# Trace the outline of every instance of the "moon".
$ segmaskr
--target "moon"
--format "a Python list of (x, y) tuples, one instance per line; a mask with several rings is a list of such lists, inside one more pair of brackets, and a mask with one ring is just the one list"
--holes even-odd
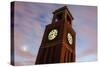
[(28, 47), (25, 45), (24, 44), (21, 48), (21, 50), (26, 52), (27, 50), (28, 52)]

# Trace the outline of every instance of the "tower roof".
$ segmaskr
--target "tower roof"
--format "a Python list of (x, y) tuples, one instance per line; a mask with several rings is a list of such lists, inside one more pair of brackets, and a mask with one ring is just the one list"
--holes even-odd
[(67, 10), (68, 13), (72, 19), (74, 19), (67, 6), (63, 6), (65, 7), (62, 7), (54, 11), (53, 14), (56, 14), (57, 12)]

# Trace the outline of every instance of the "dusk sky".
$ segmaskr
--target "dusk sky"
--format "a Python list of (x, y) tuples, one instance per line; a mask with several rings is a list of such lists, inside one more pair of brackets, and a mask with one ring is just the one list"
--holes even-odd
[[(34, 64), (35, 62), (38, 51), (41, 44), (41, 42), (45, 28), (46, 25), (51, 24), (51, 23), (53, 16), (52, 12), (61, 7), (65, 6), (67, 4), (50, 4), (44, 3), (46, 4), (40, 3), (22, 2), (15, 2), (15, 13), (14, 20), (15, 26), (14, 31), (15, 53), (15, 65), (25, 65)], [(73, 22), (72, 23), (73, 29), (75, 30), (76, 34), (76, 62), (86, 61), (96, 61), (97, 59), (97, 7), (93, 6), (89, 6), (71, 5), (67, 5), (68, 8), (74, 18)]]

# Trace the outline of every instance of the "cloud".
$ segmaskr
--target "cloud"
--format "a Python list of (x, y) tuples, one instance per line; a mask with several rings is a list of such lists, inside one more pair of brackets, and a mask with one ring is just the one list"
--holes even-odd
[(33, 58), (35, 56), (30, 52), (29, 52), (27, 48), (26, 52), (22, 47), (23, 47), (25, 46), (20, 46), (15, 48), (15, 52), (16, 54), (26, 58)]
[[(82, 6), (78, 9), (78, 7), (75, 9), (78, 10), (76, 9), (83, 11), (82, 12), (81, 14), (79, 11), (80, 15), (79, 14), (77, 15), (74, 14), (76, 20), (74, 22), (74, 27), (77, 34), (76, 33), (77, 39), (77, 44), (76, 42), (77, 52), (77, 62), (78, 60), (79, 62), (81, 57), (81, 61), (87, 61), (88, 60), (93, 58), (95, 61), (94, 56), (96, 59), (97, 51), (97, 12), (96, 14), (97, 10), (96, 12), (96, 7), (90, 7), (84, 6), (86, 7), (83, 6), (82, 8)], [(87, 58), (91, 55), (93, 55), (92, 58)]]
[(32, 65), (36, 62), (34, 60), (31, 60), (27, 61), (21, 61), (23, 62), (19, 61), (15, 61), (15, 65), (18, 66), (23, 66), (28, 65)]
[[(19, 63), (20, 66), (22, 63), (25, 63), (28, 62), (28, 61), (31, 62), (31, 61), (33, 62), (34, 61), (35, 61), (36, 58), (36, 56), (33, 51), (30, 51), (30, 47), (32, 48), (31, 46), (31, 44), (27, 44), (27, 43), (25, 43), (25, 41), (27, 38), (25, 35), (17, 30), (15, 30), (15, 35), (14, 35), (15, 37), (14, 37), (15, 39), (14, 39), (15, 41), (14, 42), (16, 43), (14, 44), (15, 53), (14, 54), (15, 54), (15, 62), (20, 61), (21, 63)], [(26, 46), (28, 48), (24, 49), (24, 46)], [(30, 62), (29, 64), (31, 64)], [(31, 63), (34, 64), (34, 63)], [(34, 45), (36, 45), (34, 44)], [(32, 61), (32, 60), (34, 60)], [(33, 47), (34, 48), (34, 47)], [(33, 52), (33, 53), (32, 53)], [(18, 58), (19, 58), (19, 59)], [(20, 58), (21, 58), (21, 59)], [(25, 59), (26, 59), (26, 60)], [(24, 61), (25, 60), (25, 61)], [(17, 63), (18, 64), (18, 63)]]

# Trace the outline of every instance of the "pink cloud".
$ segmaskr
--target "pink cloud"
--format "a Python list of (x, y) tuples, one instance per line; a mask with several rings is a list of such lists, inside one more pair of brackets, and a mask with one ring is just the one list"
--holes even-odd
[[(85, 24), (81, 26), (80, 25), (80, 29), (78, 29), (78, 32), (80, 36), (78, 37), (83, 38), (85, 39), (83, 41), (85, 48), (83, 46), (84, 50), (80, 51), (80, 52), (77, 57), (78, 58), (90, 55), (97, 55), (97, 30), (94, 29), (90, 26), (86, 24)], [(85, 44), (85, 42), (86, 42), (86, 43)], [(81, 46), (81, 48), (82, 48), (82, 47)]]
[[(15, 30), (15, 34), (14, 37), (15, 35), (14, 39), (15, 37), (14, 41), (15, 39), (14, 43), (15, 41), (14, 46), (15, 54), (14, 52), (15, 56), (15, 65), (24, 65), (22, 64), (26, 65), (24, 64), (25, 62), (28, 66), (28, 64), (34, 64), (35, 63), (36, 55), (32, 53), (28, 50), (30, 48), (27, 48), (27, 50), (24, 50), (23, 47), (24, 46), (28, 47), (28, 45), (24, 45), (24, 41), (25, 37), (23, 34), (24, 33), (22, 33), (17, 30)], [(17, 56), (19, 56), (25, 59), (22, 60), (24, 61), (21, 61), (17, 60)], [(26, 61), (23, 60), (26, 59)], [(18, 61), (20, 62), (17, 62)], [(34, 62), (33, 63), (33, 61), (34, 61)], [(27, 62), (28, 63), (26, 63), (26, 62)]]
[(15, 61), (15, 66), (23, 66), (28, 65), (32, 65), (36, 62), (34, 60), (31, 60), (27, 61)]
[(77, 58), (81, 58), (85, 56), (94, 55), (98, 56), (97, 55), (97, 46), (96, 45), (98, 44), (91, 44), (91, 47), (84, 48), (86, 49), (82, 51), (81, 51), (79, 55), (78, 54)]

